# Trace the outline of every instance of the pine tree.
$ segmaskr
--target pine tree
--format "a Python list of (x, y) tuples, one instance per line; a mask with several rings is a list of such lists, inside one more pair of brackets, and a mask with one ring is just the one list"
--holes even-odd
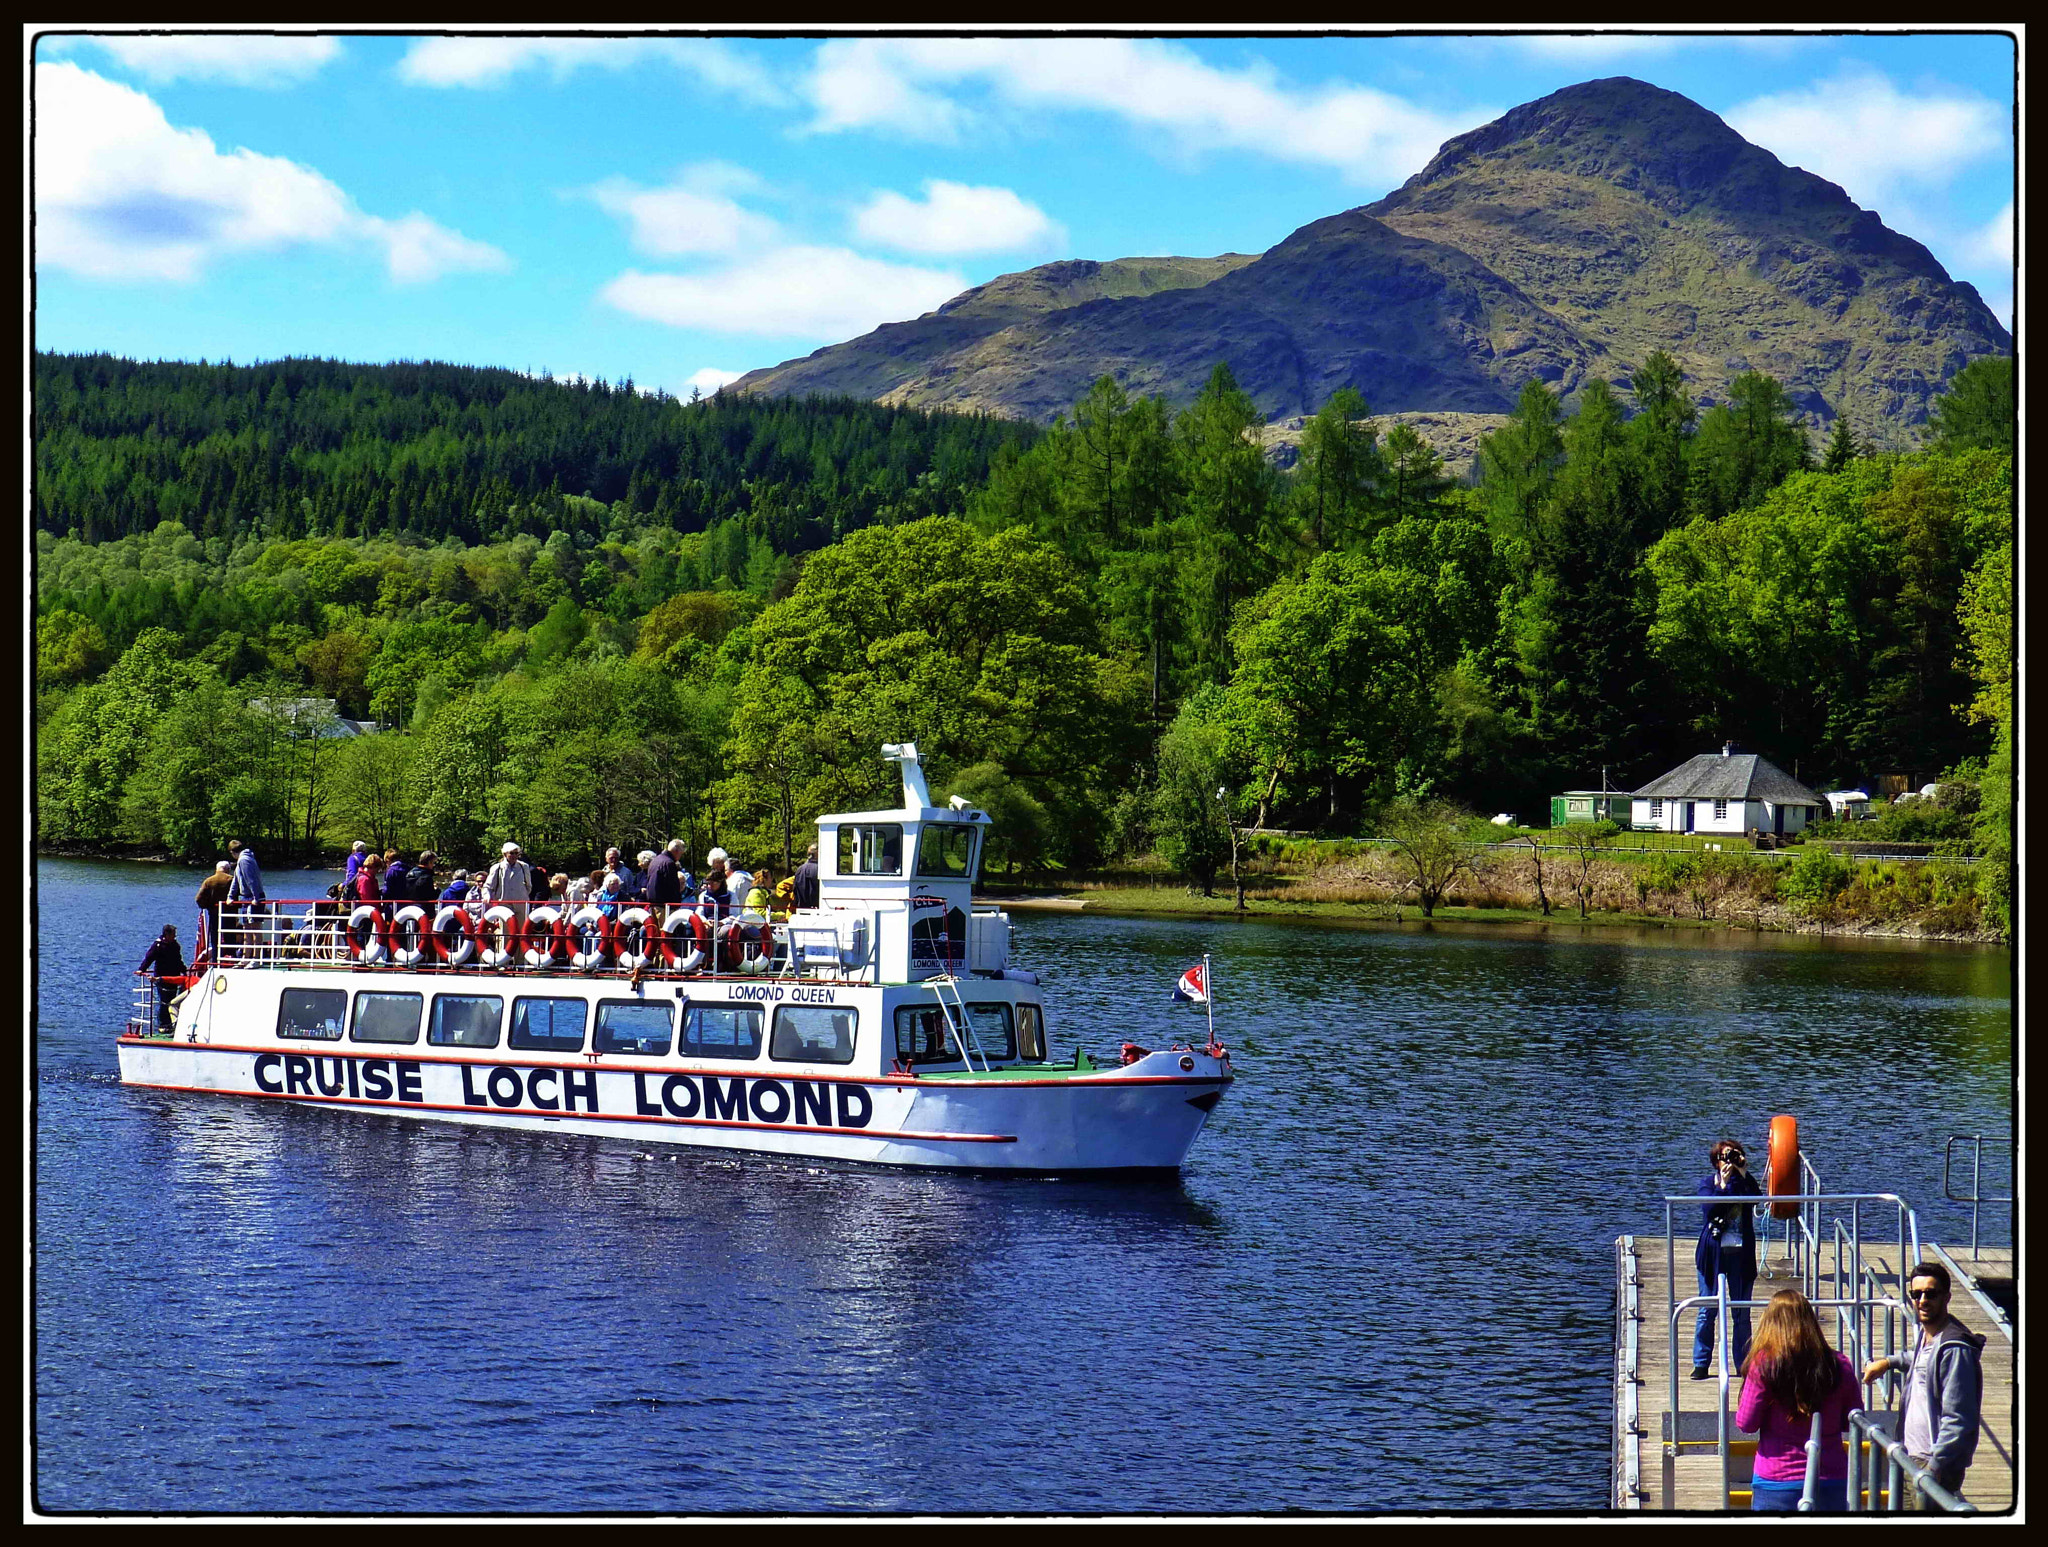
[(1849, 427), (1846, 415), (1838, 414), (1822, 460), (1822, 471), (1831, 474), (1841, 473), (1864, 452)]

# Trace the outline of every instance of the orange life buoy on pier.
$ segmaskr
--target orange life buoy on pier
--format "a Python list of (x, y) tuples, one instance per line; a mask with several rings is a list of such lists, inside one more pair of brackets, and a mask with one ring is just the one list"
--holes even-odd
[[(1772, 1120), (1769, 1134), (1766, 1191), (1773, 1196), (1796, 1195), (1801, 1193), (1799, 1155), (1798, 1122), (1793, 1115), (1777, 1115)], [(1791, 1219), (1798, 1216), (1801, 1206), (1795, 1201), (1781, 1201), (1771, 1204), (1771, 1216), (1778, 1219)]]

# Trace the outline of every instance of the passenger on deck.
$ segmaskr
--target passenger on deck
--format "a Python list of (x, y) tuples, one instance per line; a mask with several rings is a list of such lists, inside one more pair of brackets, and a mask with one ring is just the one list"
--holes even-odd
[(605, 867), (607, 874), (619, 880), (619, 892), (622, 897), (633, 895), (638, 890), (638, 877), (617, 847), (607, 848), (605, 856)]
[(772, 921), (775, 905), (775, 880), (771, 867), (764, 865), (754, 874), (745, 899), (745, 913), (750, 922)]
[(491, 867), (484, 880), (485, 902), (490, 905), (509, 904), (517, 917), (523, 918), (526, 904), (531, 896), (531, 872), (523, 860), (519, 845), (508, 841), (502, 847), (501, 860)]
[(374, 903), (382, 896), (377, 865), (369, 859), (358, 870), (351, 896), (354, 901)]
[(591, 896), (591, 877), (580, 874), (569, 879), (566, 886), (565, 901), (568, 905), (575, 906), (581, 905), (589, 901)]
[(527, 864), (529, 876), (529, 899), (538, 901), (546, 899), (550, 891), (550, 871), (543, 865), (528, 859)]
[(548, 896), (551, 904), (560, 907), (567, 903), (570, 880), (566, 873), (557, 873), (550, 878)]
[(618, 916), (620, 905), (624, 898), (624, 886), (618, 874), (613, 872), (605, 877), (597, 899), (599, 910), (608, 922), (615, 921)]
[(201, 884), (195, 896), (195, 904), (202, 912), (204, 934), (195, 961), (204, 961), (217, 957), (222, 905), (231, 889), (230, 864), (224, 860), (216, 863), (214, 870)]
[(395, 848), (386, 851), (381, 885), (383, 896), (388, 899), (402, 899), (408, 896), (407, 879), (408, 868), (402, 858), (399, 850)]
[[(1713, 1173), (1701, 1181), (1695, 1192), (1711, 1201), (1702, 1205), (1703, 1220), (1695, 1255), (1701, 1295), (1715, 1296), (1718, 1276), (1726, 1275), (1731, 1302), (1749, 1300), (1756, 1275), (1756, 1229), (1752, 1204), (1735, 1200), (1762, 1196), (1760, 1185), (1746, 1172), (1746, 1152), (1738, 1142), (1723, 1139), (1709, 1150)], [(1692, 1379), (1708, 1379), (1714, 1355), (1717, 1311), (1711, 1303), (1700, 1309), (1695, 1335)], [(1731, 1307), (1734, 1366), (1739, 1369), (1748, 1355), (1751, 1330), (1750, 1313), (1746, 1306)]]
[(359, 870), (366, 861), (368, 850), (366, 841), (358, 840), (352, 844), (345, 867), (344, 879), (342, 884), (345, 895), (353, 895), (354, 884)]
[(649, 867), (655, 859), (654, 851), (643, 850), (637, 855), (632, 895), (635, 899), (644, 901), (649, 899), (647, 875)]
[(805, 860), (798, 867), (793, 877), (794, 907), (798, 909), (816, 909), (819, 905), (820, 892), (819, 885), (818, 846), (813, 842), (807, 848)]
[(726, 862), (726, 883), (731, 899), (732, 911), (737, 912), (743, 907), (752, 885), (752, 875), (745, 867), (729, 857)]
[(647, 900), (661, 910), (658, 920), (666, 921), (668, 910), (681, 905), (683, 900), (682, 858), (686, 848), (681, 839), (670, 840), (663, 851), (650, 857), (644, 870), (643, 883)]
[(456, 869), (449, 883), (441, 892), (438, 900), (444, 903), (463, 904), (470, 899), (471, 882), (470, 873), (465, 869)]
[(240, 915), (238, 922), (245, 946), (252, 942), (252, 937), (258, 926), (256, 920), (264, 913), (266, 897), (255, 851), (236, 840), (231, 840), (230, 849), (236, 858), (227, 899), (230, 909)]
[(1752, 1477), (1753, 1512), (1796, 1512), (1803, 1491), (1807, 1445), (1815, 1412), (1822, 1415), (1814, 1510), (1820, 1513), (1845, 1513), (1847, 1460), (1842, 1440), (1849, 1411), (1860, 1405), (1860, 1387), (1850, 1360), (1830, 1348), (1812, 1305), (1797, 1288), (1777, 1292), (1759, 1318), (1752, 1347), (1743, 1367), (1743, 1383), (1735, 1417), (1737, 1429), (1758, 1434)]
[(698, 913), (710, 924), (715, 926), (723, 921), (731, 911), (731, 899), (722, 862), (714, 862), (707, 872), (700, 895)]
[(419, 856), (416, 864), (406, 872), (404, 895), (415, 902), (429, 902), (435, 900), (437, 893), (437, 882), (435, 873), (437, 866), (437, 856), (431, 851), (423, 851)]
[(159, 936), (147, 950), (138, 970), (154, 974), (158, 1028), (166, 1034), (173, 1030), (169, 1003), (182, 985), (166, 983), (165, 978), (181, 978), (187, 970), (174, 925), (166, 923)]

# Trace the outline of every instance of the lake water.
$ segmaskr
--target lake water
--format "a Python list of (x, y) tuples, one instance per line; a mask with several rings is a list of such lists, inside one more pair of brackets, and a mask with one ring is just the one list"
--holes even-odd
[[(1216, 955), (1219, 1025), (1240, 1073), (1176, 1185), (940, 1177), (692, 1153), (122, 1088), (114, 1055), (133, 965), (166, 919), (188, 940), (196, 871), (48, 860), (38, 864), (34, 1483), (43, 1509), (108, 1511), (1233, 1512), (1602, 1507), (1606, 1499), (1614, 1237), (1661, 1231), (1660, 1193), (1691, 1190), (1717, 1135), (1758, 1142), (1772, 1113), (1793, 1112), (1829, 1190), (1898, 1190), (1938, 1239), (1968, 1232), (1967, 1211), (1940, 1199), (1946, 1135), (2011, 1131), (2011, 956), (2002, 952), (1668, 933), (1588, 937), (1016, 915), (1018, 953), (1045, 974), (1055, 1052), (1187, 1036), (1200, 1013), (1166, 1002), (1176, 975), (1206, 948)], [(273, 895), (315, 895), (330, 876), (269, 876)], [(1986, 1236), (2009, 1239), (2006, 1210), (1985, 1210)]]

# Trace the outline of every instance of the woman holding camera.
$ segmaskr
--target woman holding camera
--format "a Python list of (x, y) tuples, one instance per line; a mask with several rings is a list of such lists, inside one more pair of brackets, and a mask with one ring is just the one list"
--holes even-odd
[[(1717, 1293), (1717, 1278), (1726, 1276), (1730, 1301), (1746, 1301), (1751, 1295), (1756, 1274), (1756, 1225), (1752, 1205), (1741, 1199), (1763, 1196), (1761, 1186), (1747, 1173), (1745, 1149), (1738, 1142), (1723, 1139), (1710, 1148), (1711, 1174), (1701, 1181), (1696, 1193), (1709, 1201), (1702, 1205), (1703, 1221), (1695, 1253), (1701, 1295), (1712, 1297)], [(1709, 1376), (1715, 1344), (1716, 1308), (1710, 1303), (1701, 1307), (1696, 1330), (1691, 1378), (1698, 1380)], [(1748, 1354), (1752, 1322), (1746, 1305), (1731, 1308), (1734, 1364), (1738, 1369)]]

